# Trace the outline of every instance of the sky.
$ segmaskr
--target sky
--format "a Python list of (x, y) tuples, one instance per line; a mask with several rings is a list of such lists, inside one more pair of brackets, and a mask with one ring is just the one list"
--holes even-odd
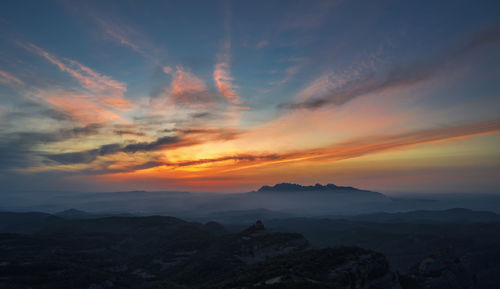
[(269, 184), (288, 182), (305, 184), (332, 183), (392, 193), (500, 193), (500, 2), (493, 1), (25, 1), (0, 2), (0, 191), (81, 191), (167, 190), (226, 192), (244, 192)]

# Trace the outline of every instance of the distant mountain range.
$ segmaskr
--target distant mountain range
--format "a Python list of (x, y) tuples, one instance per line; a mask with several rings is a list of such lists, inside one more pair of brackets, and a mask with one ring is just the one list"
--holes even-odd
[(454, 208), (452, 209), (436, 211), (428, 210), (422, 210), (406, 212), (390, 213), (376, 213), (359, 215), (346, 218), (351, 220), (371, 222), (388, 223), (469, 223), (500, 222), (500, 215), (489, 211), (475, 211), (463, 208)]
[(64, 218), (84, 218), (81, 212), (73, 210), (60, 212), (68, 208), (77, 208), (88, 212), (118, 215), (122, 212), (128, 212), (135, 215), (157, 214), (162, 215), (174, 215), (189, 219), (196, 219), (205, 218), (228, 211), (248, 211), (265, 209), (273, 215), (279, 215), (303, 217), (320, 217), (356, 215), (383, 212), (393, 213), (420, 210), (441, 210), (460, 207), (476, 210), (492, 211), (500, 213), (500, 196), (474, 196), (466, 198), (449, 196), (437, 200), (430, 198), (390, 197), (378, 192), (347, 186), (338, 186), (334, 184), (318, 184), (309, 186), (291, 183), (282, 183), (274, 185), (265, 185), (255, 191), (231, 194), (157, 191), (156, 192), (136, 191), (89, 193), (63, 193), (55, 195), (34, 192), (29, 195), (11, 195), (7, 196), (0, 194), (0, 210), (58, 212), (57, 215)]

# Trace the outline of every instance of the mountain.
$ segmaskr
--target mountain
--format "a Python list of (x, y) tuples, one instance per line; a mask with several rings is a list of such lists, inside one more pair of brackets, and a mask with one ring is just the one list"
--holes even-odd
[[(303, 186), (298, 184), (290, 183), (281, 183), (273, 186), (266, 185), (261, 187), (257, 192), (318, 192), (322, 191), (335, 192), (369, 192), (371, 191), (362, 190), (352, 187), (341, 186), (337, 186), (333, 184), (329, 184), (325, 185), (317, 184), (313, 186)], [(382, 195), (382, 194), (374, 192), (370, 192), (374, 194)]]
[(308, 186), (287, 183), (283, 183), (272, 186), (263, 186), (259, 190), (248, 193), (240, 198), (247, 206), (247, 210), (252, 205), (274, 211), (301, 216), (323, 216), (335, 214), (353, 214), (357, 212), (367, 212), (382, 211), (393, 203), (391, 199), (380, 193), (349, 187), (337, 186), (333, 184)]
[(401, 282), (405, 288), (412, 289), (417, 289), (421, 288), (430, 289), (457, 288), (462, 288), (475, 289), (479, 288), (477, 281), (477, 277), (471, 273), (461, 258), (457, 257), (450, 249), (441, 249), (438, 253), (431, 255), (414, 265), (409, 273), (401, 278)]
[(75, 209), (69, 209), (56, 213), (55, 215), (62, 218), (69, 219), (76, 219), (91, 218), (94, 216), (93, 215), (84, 211), (79, 210)]
[[(459, 289), (463, 285), (489, 289), (498, 288), (500, 267), (498, 263), (500, 256), (498, 223), (464, 224), (440, 224), (379, 223), (344, 220), (301, 218), (278, 220), (264, 224), (259, 221), (232, 234), (221, 224), (210, 222), (204, 224), (167, 216), (127, 217), (110, 217), (86, 219), (65, 219), (42, 213), (3, 213), (3, 220), (9, 230), (13, 228), (10, 224), (22, 224), (30, 227), (28, 220), (39, 226), (39, 230), (26, 234), (0, 233), (0, 288), (49, 288), (53, 289), (74, 288), (138, 288), (142, 289), (165, 288), (313, 288), (317, 289), (344, 288), (367, 289), (381, 288), (406, 289), (442, 288)], [(452, 246), (457, 254), (431, 253)], [(398, 260), (408, 265), (409, 269), (405, 271), (398, 264)]]
[(133, 214), (123, 213), (91, 213), (84, 211), (76, 209), (69, 209), (54, 214), (55, 216), (60, 217), (66, 219), (94, 219), (106, 217), (118, 216), (125, 217), (129, 217), (134, 216)]
[(110, 217), (98, 219), (60, 220), (36, 233), (28, 235), (0, 234), (0, 288), (7, 288), (118, 288), (243, 288), (256, 283), (267, 288), (330, 288), (339, 284), (354, 288), (359, 284), (385, 284), (380, 288), (399, 288), (395, 274), (391, 272), (384, 255), (359, 248), (343, 247), (314, 250), (309, 249), (307, 240), (301, 234), (269, 231), (260, 221), (236, 234), (220, 232), (221, 226), (213, 223), (203, 224), (188, 222), (176, 218), (152, 216), (148, 217)]
[(19, 233), (27, 234), (39, 231), (42, 228), (47, 225), (60, 220), (61, 219), (53, 215), (47, 213), (35, 212), (0, 212), (0, 232)]
[(349, 219), (359, 221), (373, 222), (394, 223), (472, 223), (495, 222), (500, 222), (500, 215), (492, 212), (484, 211), (475, 211), (463, 208), (452, 208), (454, 209), (442, 210), (421, 210), (408, 212), (390, 213), (376, 213), (359, 215), (346, 218)]

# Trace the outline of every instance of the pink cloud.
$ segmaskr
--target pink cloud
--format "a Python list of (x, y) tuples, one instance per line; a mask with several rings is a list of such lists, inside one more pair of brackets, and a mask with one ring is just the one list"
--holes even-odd
[(181, 66), (177, 66), (174, 74), (173, 75), (173, 79), (167, 96), (169, 100), (176, 104), (181, 104), (192, 107), (203, 105), (212, 102), (212, 99), (203, 80), (198, 77), (188, 70)]
[(165, 74), (169, 74), (172, 73), (172, 68), (169, 66), (164, 66), (162, 69)]
[[(217, 61), (214, 70), (213, 75), (215, 83), (220, 93), (229, 103), (238, 105), (242, 103), (240, 98), (235, 89), (237, 88), (233, 84), (233, 79), (230, 72), (230, 55), (231, 43), (228, 37), (223, 46), (222, 52), (217, 55)], [(229, 24), (226, 24), (226, 30), (229, 31)]]
[(233, 104), (241, 104), (241, 101), (235, 90), (235, 88), (232, 83), (233, 79), (230, 75), (229, 66), (228, 62), (219, 61), (216, 65), (214, 71), (214, 79), (217, 86), (221, 95), (225, 97), (227, 101)]
[(118, 120), (122, 119), (120, 115), (99, 102), (97, 98), (88, 95), (59, 90), (54, 92), (43, 92), (37, 95), (39, 97), (58, 109), (63, 111), (80, 121), (86, 123), (100, 123)]
[(0, 83), (7, 86), (16, 86), (23, 85), (24, 83), (22, 80), (4, 71), (0, 70)]
[(28, 50), (43, 57), (63, 71), (67, 73), (78, 81), (84, 90), (85, 90), (96, 99), (95, 103), (99, 103), (116, 109), (125, 110), (133, 104), (123, 96), (127, 89), (125, 83), (117, 81), (108, 76), (103, 75), (80, 63), (74, 60), (64, 58), (62, 59), (55, 56), (37, 46), (32, 44), (22, 45)]

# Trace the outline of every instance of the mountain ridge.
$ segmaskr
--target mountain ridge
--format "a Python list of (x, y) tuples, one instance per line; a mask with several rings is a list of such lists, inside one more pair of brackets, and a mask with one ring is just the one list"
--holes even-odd
[(356, 193), (371, 194), (379, 196), (388, 197), (383, 194), (378, 192), (368, 190), (364, 190), (349, 186), (338, 186), (334, 184), (330, 183), (323, 185), (318, 183), (310, 186), (293, 183), (280, 183), (273, 186), (265, 185), (261, 187), (256, 191), (253, 192), (262, 193), (274, 192), (283, 193), (306, 192), (323, 192), (346, 193)]

